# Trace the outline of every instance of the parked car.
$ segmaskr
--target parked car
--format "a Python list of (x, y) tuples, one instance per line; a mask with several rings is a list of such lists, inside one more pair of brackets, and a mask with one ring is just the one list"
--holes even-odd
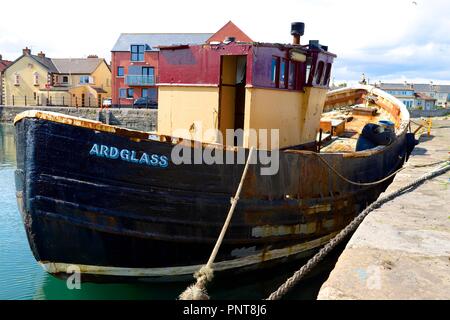
[(103, 99), (102, 106), (103, 107), (104, 107), (108, 108), (112, 106), (112, 99), (110, 98), (106, 99)]
[(154, 100), (149, 97), (143, 97), (136, 99), (133, 104), (133, 107), (136, 108), (144, 108), (157, 109), (158, 103)]

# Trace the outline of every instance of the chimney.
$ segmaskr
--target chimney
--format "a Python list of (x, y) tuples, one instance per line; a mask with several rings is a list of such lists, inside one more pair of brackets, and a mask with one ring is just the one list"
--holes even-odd
[(87, 59), (88, 58), (98, 58), (98, 55), (88, 55)]
[(45, 53), (43, 53), (42, 51), (38, 53), (38, 57), (43, 58), (45, 58)]
[(293, 37), (293, 44), (296, 45), (300, 45), (300, 37), (304, 35), (304, 31), (305, 25), (303, 22), (295, 22), (291, 23), (291, 34)]
[(236, 38), (234, 37), (227, 37), (225, 38), (223, 43), (228, 44), (236, 41)]
[(30, 50), (27, 46), (24, 50), (23, 48), (23, 55), (31, 55), (31, 48)]

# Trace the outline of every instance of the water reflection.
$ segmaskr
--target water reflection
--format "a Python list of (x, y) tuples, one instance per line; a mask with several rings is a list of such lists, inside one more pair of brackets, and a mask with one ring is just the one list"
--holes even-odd
[(0, 124), (0, 165), (15, 165), (16, 161), (16, 154), (14, 138), (14, 126), (7, 124)]

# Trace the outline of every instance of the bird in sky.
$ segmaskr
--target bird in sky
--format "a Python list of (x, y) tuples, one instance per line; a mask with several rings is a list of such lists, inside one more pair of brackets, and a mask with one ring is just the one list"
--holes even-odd
[(412, 4), (417, 5), (417, 2), (415, 1), (413, 1)]

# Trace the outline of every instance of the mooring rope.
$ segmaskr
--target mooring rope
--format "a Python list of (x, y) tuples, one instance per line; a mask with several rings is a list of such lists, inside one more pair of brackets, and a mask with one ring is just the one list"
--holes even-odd
[(224, 237), (229, 225), (239, 198), (246, 175), (248, 170), (249, 164), (253, 154), (254, 148), (253, 146), (249, 152), (248, 156), (237, 191), (231, 202), (231, 206), (217, 241), (206, 265), (202, 267), (199, 271), (195, 273), (196, 283), (188, 287), (179, 297), (180, 300), (210, 300), (206, 290), (207, 283), (211, 281), (213, 277), (213, 264)]
[[(388, 180), (394, 176), (398, 173), (406, 168), (406, 167), (403, 166), (391, 174), (384, 178), (380, 180), (372, 182), (364, 183), (357, 182), (349, 180), (340, 173), (332, 166), (318, 153), (314, 153), (321, 161), (323, 163), (330, 169), (339, 177), (345, 181), (351, 184), (359, 186), (370, 186), (379, 184)], [(405, 158), (405, 163), (406, 161), (406, 156)]]
[(383, 204), (390, 201), (399, 196), (414, 189), (427, 180), (428, 180), (443, 174), (450, 170), (450, 161), (447, 160), (445, 165), (431, 172), (426, 174), (392, 193), (379, 199), (373, 203), (363, 211), (332, 239), (315, 255), (302, 267), (297, 271), (283, 284), (266, 299), (269, 300), (278, 300), (290, 290), (328, 254), (338, 244), (356, 229), (370, 212), (378, 208)]

